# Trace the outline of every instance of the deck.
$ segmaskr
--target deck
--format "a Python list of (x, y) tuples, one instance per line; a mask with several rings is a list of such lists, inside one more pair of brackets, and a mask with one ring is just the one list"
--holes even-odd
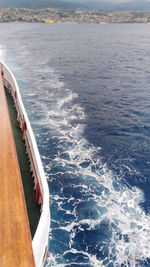
[(29, 267), (35, 266), (33, 254), (32, 249), (31, 237), (28, 219), (25, 202), (21, 176), (19, 166), (11, 123), (4, 88), (2, 82), (2, 78), (0, 75), (0, 231), (0, 267)]

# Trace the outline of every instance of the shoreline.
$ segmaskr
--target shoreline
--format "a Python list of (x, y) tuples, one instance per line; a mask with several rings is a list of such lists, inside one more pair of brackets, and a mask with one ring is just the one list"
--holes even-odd
[(44, 9), (36, 9), (14, 8), (6, 8), (4, 9), (0, 9), (0, 23), (20, 22), (37, 23), (44, 23), (42, 22), (49, 23), (94, 23), (99, 24), (118, 23), (122, 23), (126, 24), (127, 23), (150, 24), (150, 12), (128, 11), (107, 11), (93, 10), (71, 9), (68, 10), (64, 9), (54, 9), (50, 8)]

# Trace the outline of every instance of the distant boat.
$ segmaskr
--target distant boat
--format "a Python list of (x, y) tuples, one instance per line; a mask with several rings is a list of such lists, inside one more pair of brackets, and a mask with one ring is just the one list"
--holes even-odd
[(0, 266), (13, 267), (19, 267), (23, 266), (30, 267), (34, 266), (39, 267), (43, 266), (44, 263), (47, 256), (50, 219), (49, 200), (49, 193), (48, 186), (37, 146), (33, 132), (23, 104), (17, 83), (12, 73), (6, 65), (0, 62), (0, 149), (0, 204), (0, 227), (1, 231), (0, 236)]
[(45, 20), (42, 22), (47, 23), (55, 23), (55, 21), (53, 20)]

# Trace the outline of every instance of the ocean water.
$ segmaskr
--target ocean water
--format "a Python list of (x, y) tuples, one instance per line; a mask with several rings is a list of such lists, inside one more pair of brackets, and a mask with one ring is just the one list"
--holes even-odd
[(12, 70), (18, 81), (24, 103), (34, 131), (49, 184), (50, 194), (51, 223), (49, 239), (49, 252), (46, 267), (129, 267), (150, 266), (150, 55), (149, 51), (150, 43), (150, 25), (138, 24), (108, 24), (104, 25), (92, 24), (43, 24), (11, 23), (9, 24), (0, 24), (0, 57)]

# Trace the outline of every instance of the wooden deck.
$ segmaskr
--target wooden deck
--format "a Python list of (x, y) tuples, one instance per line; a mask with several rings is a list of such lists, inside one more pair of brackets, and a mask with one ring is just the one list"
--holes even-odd
[(19, 167), (14, 140), (10, 119), (7, 105), (5, 93), (2, 82), (2, 78), (0, 74), (0, 267), (29, 267), (35, 266), (34, 262), (29, 225), (24, 197), (20, 172)]

